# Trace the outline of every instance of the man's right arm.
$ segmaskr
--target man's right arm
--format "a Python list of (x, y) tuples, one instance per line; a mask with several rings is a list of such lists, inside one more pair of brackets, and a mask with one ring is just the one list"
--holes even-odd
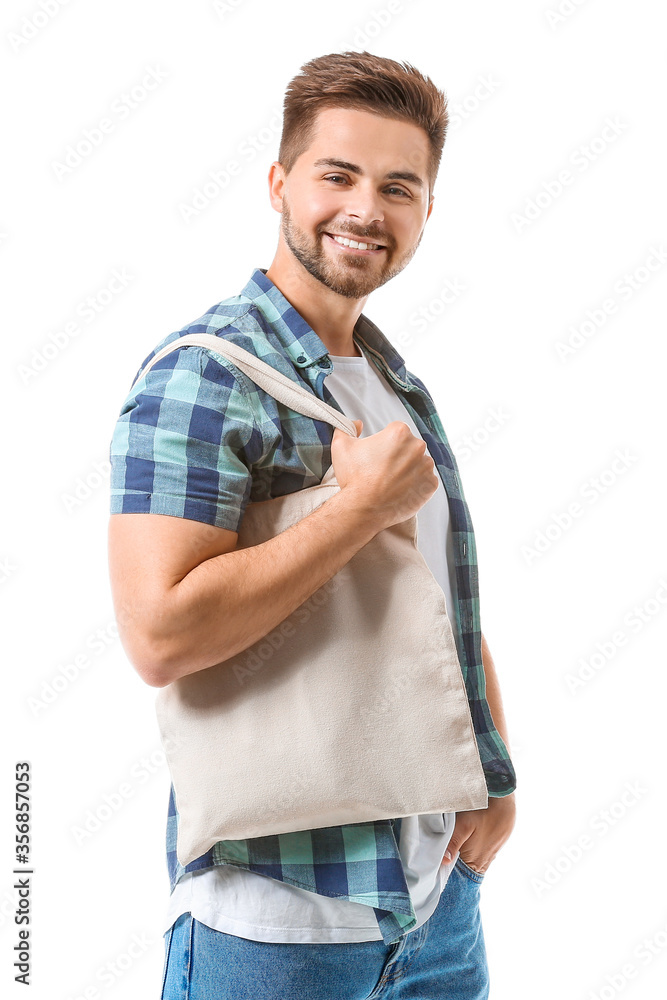
[(355, 508), (341, 491), (296, 524), (258, 546), (236, 549), (238, 533), (188, 519), (156, 514), (111, 514), (109, 528), (110, 571), (118, 624), (125, 651), (144, 680), (151, 685), (162, 687), (174, 680), (232, 657), (265, 636), (330, 579), (376, 532), (374, 521), (362, 508)]
[(413, 514), (437, 488), (437, 474), (423, 439), (414, 436), (406, 424), (395, 420), (379, 433), (359, 439), (336, 428), (331, 445), (331, 458), (341, 490), (301, 521), (260, 545), (237, 549), (238, 529), (249, 496), (253, 464), (265, 461), (274, 438), (265, 440), (257, 418), (261, 410), (250, 390), (239, 383), (233, 373), (199, 348), (187, 347), (168, 356), (125, 398), (110, 448), (112, 510), (109, 526), (109, 567), (113, 601), (122, 644), (132, 664), (147, 683), (161, 687), (180, 677), (230, 659), (269, 633), (341, 569), (378, 531)]
[(332, 461), (341, 490), (296, 524), (259, 545), (236, 550), (238, 533), (194, 520), (159, 514), (111, 514), (109, 529), (109, 567), (117, 621), (123, 646), (143, 680), (159, 688), (179, 678), (231, 658), (270, 632), (342, 568), (379, 531), (414, 514), (437, 489), (437, 473), (423, 440), (414, 436), (405, 422), (394, 421), (377, 434), (361, 439), (336, 430), (332, 444)]

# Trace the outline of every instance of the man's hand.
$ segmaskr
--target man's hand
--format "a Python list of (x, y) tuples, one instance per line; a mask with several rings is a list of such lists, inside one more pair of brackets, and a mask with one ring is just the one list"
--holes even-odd
[[(435, 464), (423, 439), (415, 435), (405, 421), (393, 420), (380, 431), (362, 438), (355, 438), (338, 428), (334, 430), (331, 447), (331, 456), (337, 482), (353, 503), (375, 520), (378, 531), (406, 520), (417, 512), (435, 492), (440, 480)], [(360, 435), (363, 426), (362, 420), (355, 420)]]
[(443, 864), (448, 864), (458, 850), (463, 861), (479, 873), (484, 873), (510, 835), (514, 827), (516, 807), (514, 793), (503, 797), (489, 797), (487, 809), (457, 812), (454, 831), (445, 853)]

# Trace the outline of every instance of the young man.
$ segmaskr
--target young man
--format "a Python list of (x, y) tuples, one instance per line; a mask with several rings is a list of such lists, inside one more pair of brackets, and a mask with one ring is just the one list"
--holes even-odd
[[(184, 868), (175, 856), (178, 816), (171, 787), (166, 852), (171, 885), (162, 996), (225, 1000), (409, 997), (479, 999), (488, 997), (488, 977), (478, 895), (485, 872), (514, 827), (514, 782), (496, 673), (480, 628), (474, 536), (454, 459), (428, 390), (362, 310), (370, 293), (399, 273), (414, 255), (433, 207), (433, 189), (447, 126), (446, 99), (431, 81), (406, 63), (352, 52), (319, 57), (306, 64), (287, 88), (279, 158), (269, 169), (270, 201), (282, 217), (277, 252), (268, 270), (256, 269), (241, 294), (218, 303), (197, 320), (159, 342), (140, 368), (164, 345), (190, 332), (210, 332), (242, 346), (358, 422), (358, 439), (337, 430), (322, 441), (322, 424), (289, 410), (205, 348), (185, 347), (165, 355), (126, 397), (111, 444), (110, 574), (122, 641), (132, 663), (147, 683), (158, 687), (232, 657), (266, 635), (330, 579), (380, 530), (418, 513), (418, 545), (444, 593), (455, 637), (489, 796), (486, 810), (431, 814), (235, 842), (223, 841)], [(331, 461), (341, 490), (302, 521), (259, 546), (235, 549), (245, 506), (319, 483)]]

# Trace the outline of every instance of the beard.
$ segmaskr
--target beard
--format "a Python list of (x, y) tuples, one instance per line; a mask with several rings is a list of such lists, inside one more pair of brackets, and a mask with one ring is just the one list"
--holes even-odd
[(285, 243), (296, 258), (311, 275), (331, 290), (342, 296), (355, 299), (363, 298), (401, 272), (413, 256), (421, 240), (421, 233), (416, 243), (397, 256), (394, 243), (383, 234), (373, 231), (371, 226), (352, 231), (337, 224), (334, 231), (356, 241), (382, 243), (386, 248), (383, 252), (384, 262), (379, 266), (375, 258), (341, 253), (335, 258), (327, 253), (324, 244), (324, 229), (318, 229), (313, 237), (294, 223), (287, 201), (283, 196), (281, 227)]

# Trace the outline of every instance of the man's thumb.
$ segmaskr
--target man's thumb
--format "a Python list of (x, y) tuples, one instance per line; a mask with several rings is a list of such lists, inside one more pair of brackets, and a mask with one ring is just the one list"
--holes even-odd
[[(363, 421), (360, 419), (354, 419), (353, 422), (357, 429), (357, 438), (361, 435), (363, 425)], [(336, 438), (336, 434), (340, 437), (349, 436), (346, 432), (337, 427), (334, 428), (334, 432), (332, 440)]]
[(457, 843), (457, 839), (453, 833), (444, 853), (444, 858), (445, 862), (451, 861), (455, 854), (459, 852), (463, 841)]

